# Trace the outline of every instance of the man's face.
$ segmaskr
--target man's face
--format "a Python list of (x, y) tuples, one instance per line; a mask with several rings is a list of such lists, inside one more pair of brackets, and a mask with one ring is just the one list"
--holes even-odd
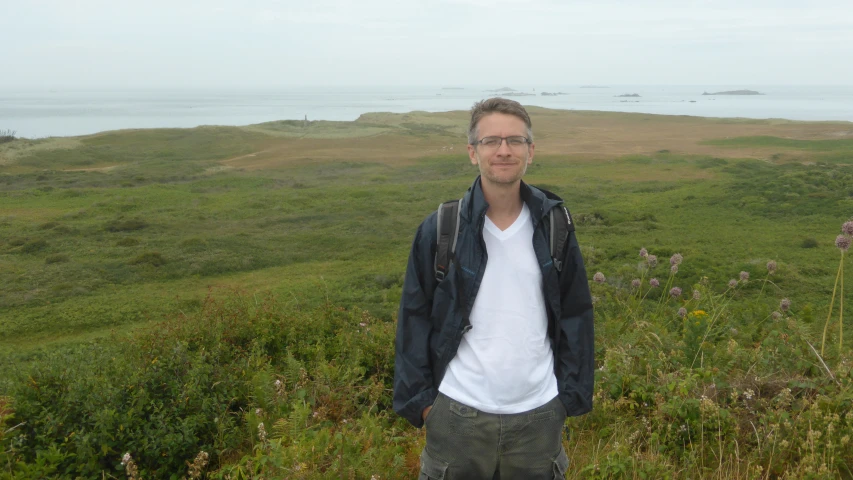
[[(506, 141), (502, 141), (497, 148), (488, 148), (483, 145), (468, 145), (469, 157), (473, 165), (478, 165), (483, 181), (498, 186), (512, 185), (520, 181), (525, 172), (528, 165), (532, 163), (534, 155), (534, 144), (529, 144), (513, 147)], [(524, 121), (515, 116), (501, 113), (494, 113), (483, 117), (479, 120), (477, 130), (478, 140), (488, 137), (505, 137), (518, 136), (527, 137), (527, 129)]]

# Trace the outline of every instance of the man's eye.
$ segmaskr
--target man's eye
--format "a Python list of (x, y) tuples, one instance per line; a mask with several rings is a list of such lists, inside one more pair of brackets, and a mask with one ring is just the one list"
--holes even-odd
[(489, 137), (482, 139), (482, 144), (486, 146), (493, 146), (497, 145), (501, 142), (500, 138)]
[(525, 142), (523, 137), (511, 137), (507, 139), (507, 142), (512, 146), (520, 146), (524, 144)]

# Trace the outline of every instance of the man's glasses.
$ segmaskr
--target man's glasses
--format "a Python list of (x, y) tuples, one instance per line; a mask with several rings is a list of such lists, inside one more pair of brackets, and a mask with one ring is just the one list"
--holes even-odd
[(510, 136), (506, 137), (492, 136), (487, 136), (473, 143), (480, 146), (486, 150), (497, 150), (504, 140), (511, 149), (516, 150), (520, 150), (524, 148), (529, 144), (532, 143), (529, 139), (523, 136)]

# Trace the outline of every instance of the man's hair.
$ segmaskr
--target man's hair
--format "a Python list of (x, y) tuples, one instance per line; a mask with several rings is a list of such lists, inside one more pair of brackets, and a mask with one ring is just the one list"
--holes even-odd
[(476, 144), (478, 133), (478, 124), (481, 119), (486, 116), (495, 113), (505, 114), (514, 116), (520, 119), (526, 124), (528, 140), (533, 141), (532, 124), (528, 113), (520, 103), (513, 100), (497, 97), (476, 102), (471, 109), (471, 118), (468, 131), (468, 144)]

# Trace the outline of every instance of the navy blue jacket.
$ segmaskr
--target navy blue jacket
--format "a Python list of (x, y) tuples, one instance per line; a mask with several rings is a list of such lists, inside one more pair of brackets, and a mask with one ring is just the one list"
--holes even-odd
[[(395, 345), (395, 371), (393, 401), (393, 409), (417, 427), (423, 426), (422, 411), (433, 403), (448, 365), (456, 354), (463, 335), (471, 328), (469, 317), (486, 268), (487, 254), (482, 234), (488, 204), (483, 195), (478, 177), (463, 198), (455, 257), (444, 280), (439, 283), (435, 278), (434, 265), (436, 246), (436, 211), (427, 217), (419, 227), (410, 252), (399, 311)], [(549, 320), (549, 330), (559, 397), (569, 416), (583, 415), (591, 410), (594, 381), (594, 334), (592, 301), (582, 257), (574, 232), (570, 232), (563, 257), (563, 269), (559, 273), (554, 266), (550, 250), (550, 224), (548, 215), (551, 208), (562, 203), (560, 198), (521, 182), (521, 196), (529, 209), (533, 223), (533, 247), (543, 275), (543, 292)]]

